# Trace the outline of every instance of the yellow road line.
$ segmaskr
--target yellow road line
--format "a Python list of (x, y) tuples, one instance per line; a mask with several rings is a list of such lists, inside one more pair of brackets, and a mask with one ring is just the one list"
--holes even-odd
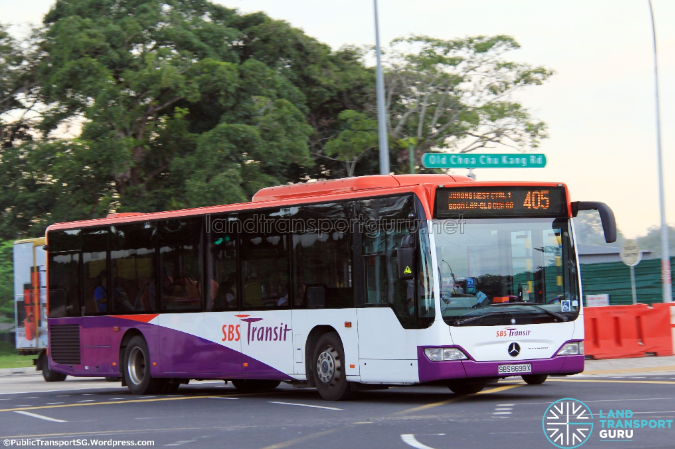
[(610, 380), (588, 379), (553, 379), (549, 378), (548, 381), (559, 382), (575, 382), (598, 383), (626, 383), (649, 384), (662, 384), (671, 385), (675, 384), (675, 381), (658, 381), (636, 380)]
[(662, 371), (675, 371), (675, 365), (667, 365), (669, 366), (651, 367), (628, 368), (624, 369), (611, 369), (599, 370), (585, 371), (581, 374), (589, 375), (594, 374), (602, 374), (625, 373), (643, 372)]
[[(406, 414), (425, 410), (448, 404), (457, 402), (461, 400), (470, 398), (476, 395), (468, 395), (464, 396), (457, 396), (447, 400), (434, 403), (428, 404), (410, 409), (404, 410), (393, 414), (395, 415)], [(509, 385), (498, 387), (492, 389), (486, 390), (476, 393), (477, 395), (486, 394), (496, 393), (521, 386), (523, 384), (517, 384), (515, 385)]]
[(266, 446), (261, 449), (280, 449), (284, 448), (303, 442), (324, 436), (335, 432), (335, 431), (344, 429), (344, 427), (332, 429), (308, 435), (284, 442)]

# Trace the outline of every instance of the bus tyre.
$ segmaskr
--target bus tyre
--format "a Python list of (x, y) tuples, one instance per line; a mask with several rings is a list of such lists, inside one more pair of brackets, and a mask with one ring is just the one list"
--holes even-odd
[(540, 374), (542, 375), (523, 375), (522, 378), (527, 384), (532, 385), (539, 385), (544, 383), (547, 379), (548, 375)]
[(156, 379), (151, 377), (150, 372), (150, 362), (149, 351), (145, 339), (140, 336), (135, 336), (129, 342), (126, 347), (124, 357), (124, 379), (131, 393), (136, 395), (155, 394), (161, 390), (166, 382), (166, 379)]
[(341, 341), (337, 333), (332, 332), (321, 335), (318, 340), (314, 350), (312, 370), (315, 384), (320, 395), (326, 400), (335, 401), (346, 400), (352, 397), (353, 393), (352, 389), (346, 377), (346, 371), (344, 351)]
[(449, 389), (454, 393), (458, 395), (465, 395), (474, 394), (479, 392), (483, 390), (486, 384), (486, 381), (475, 381), (471, 382), (463, 381), (458, 381), (456, 382), (452, 382), (448, 384)]
[(267, 391), (272, 390), (276, 388), (280, 385), (281, 381), (273, 380), (266, 380), (244, 379), (231, 380), (233, 385), (237, 390), (244, 392), (254, 392)]
[(51, 370), (48, 365), (48, 360), (45, 358), (42, 365), (42, 373), (43, 377), (46, 382), (57, 382), (64, 381), (68, 375), (54, 371)]

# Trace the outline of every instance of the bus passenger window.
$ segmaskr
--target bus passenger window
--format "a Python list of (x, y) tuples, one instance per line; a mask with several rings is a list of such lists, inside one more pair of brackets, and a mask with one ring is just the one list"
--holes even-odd
[(161, 295), (160, 302), (162, 311), (201, 311), (202, 297), (202, 222), (201, 218), (169, 219), (159, 223), (159, 274)]
[(249, 309), (270, 308), (289, 308), (289, 285), (288, 236), (279, 232), (276, 225), (282, 212), (277, 211), (258, 211), (244, 215), (241, 221), (251, 220), (254, 225), (254, 232), (244, 232), (240, 234), (241, 262), (241, 275), (243, 279), (243, 295), (244, 307)]
[(79, 251), (81, 247), (81, 234), (79, 230), (49, 231), (48, 235), (49, 251), (49, 318), (81, 316), (80, 301), (80, 256)]
[(237, 247), (237, 238), (240, 222), (234, 217), (220, 216), (213, 216), (210, 221), (212, 229), (210, 229), (207, 237), (209, 249), (207, 256), (206, 279), (206, 311), (223, 310), (239, 310), (239, 301)]
[(112, 297), (112, 309), (114, 314), (141, 313), (156, 312), (155, 258), (156, 230), (155, 224), (146, 222), (129, 224), (111, 227), (110, 241), (112, 274), (112, 287), (110, 293)]
[(292, 237), (294, 264), (293, 269), (295, 298), (294, 308), (347, 308), (354, 307), (354, 294), (352, 280), (352, 235), (348, 226), (348, 219), (351, 206), (348, 202), (303, 206), (291, 213), (290, 219), (297, 224)]
[(82, 253), (84, 280), (84, 300), (85, 314), (111, 314), (109, 298), (107, 258), (108, 246), (108, 228), (83, 229), (83, 249)]

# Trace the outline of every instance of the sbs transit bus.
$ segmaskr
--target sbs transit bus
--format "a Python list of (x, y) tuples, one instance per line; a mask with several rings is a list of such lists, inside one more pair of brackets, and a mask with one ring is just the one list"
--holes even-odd
[(559, 183), (476, 182), (468, 178), (448, 175), (394, 175), (362, 177), (261, 189), (249, 203), (168, 212), (111, 214), (107, 218), (51, 225), (47, 231), (50, 369), (67, 375), (117, 377), (135, 394), (171, 393), (191, 379), (223, 379), (243, 391), (272, 390), (282, 382), (315, 387), (326, 400), (344, 400), (357, 391), (418, 384), (445, 385), (458, 395), (479, 392), (489, 380), (519, 375), (529, 384), (541, 384), (550, 375), (566, 375), (583, 372), (583, 313), (572, 217), (580, 210), (599, 210), (607, 241), (615, 240), (614, 215), (604, 203), (571, 202), (566, 186)]

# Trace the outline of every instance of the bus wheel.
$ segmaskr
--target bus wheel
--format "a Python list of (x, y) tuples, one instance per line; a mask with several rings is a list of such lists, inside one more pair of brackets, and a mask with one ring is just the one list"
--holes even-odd
[(547, 379), (548, 375), (523, 375), (522, 378), (527, 384), (532, 385), (539, 385), (544, 383)]
[(255, 392), (272, 390), (280, 385), (281, 381), (271, 380), (260, 380), (240, 379), (230, 381), (237, 390), (244, 392)]
[(458, 395), (465, 395), (474, 394), (482, 391), (486, 384), (486, 381), (475, 381), (471, 382), (463, 381), (459, 381), (455, 382), (452, 382), (448, 384), (449, 389), (454, 393)]
[(346, 400), (352, 397), (353, 392), (346, 376), (344, 361), (344, 350), (339, 336), (332, 332), (321, 335), (315, 347), (313, 373), (315, 384), (320, 394), (324, 399), (334, 401)]
[(57, 382), (64, 381), (68, 375), (50, 370), (48, 365), (48, 361), (45, 356), (42, 363), (42, 373), (43, 377), (46, 382)]
[(124, 361), (125, 359), (124, 372), (124, 379), (131, 393), (136, 395), (153, 394), (158, 393), (166, 383), (165, 379), (156, 379), (151, 377), (150, 372), (149, 351), (145, 339), (140, 336), (135, 336), (129, 342), (125, 350)]

